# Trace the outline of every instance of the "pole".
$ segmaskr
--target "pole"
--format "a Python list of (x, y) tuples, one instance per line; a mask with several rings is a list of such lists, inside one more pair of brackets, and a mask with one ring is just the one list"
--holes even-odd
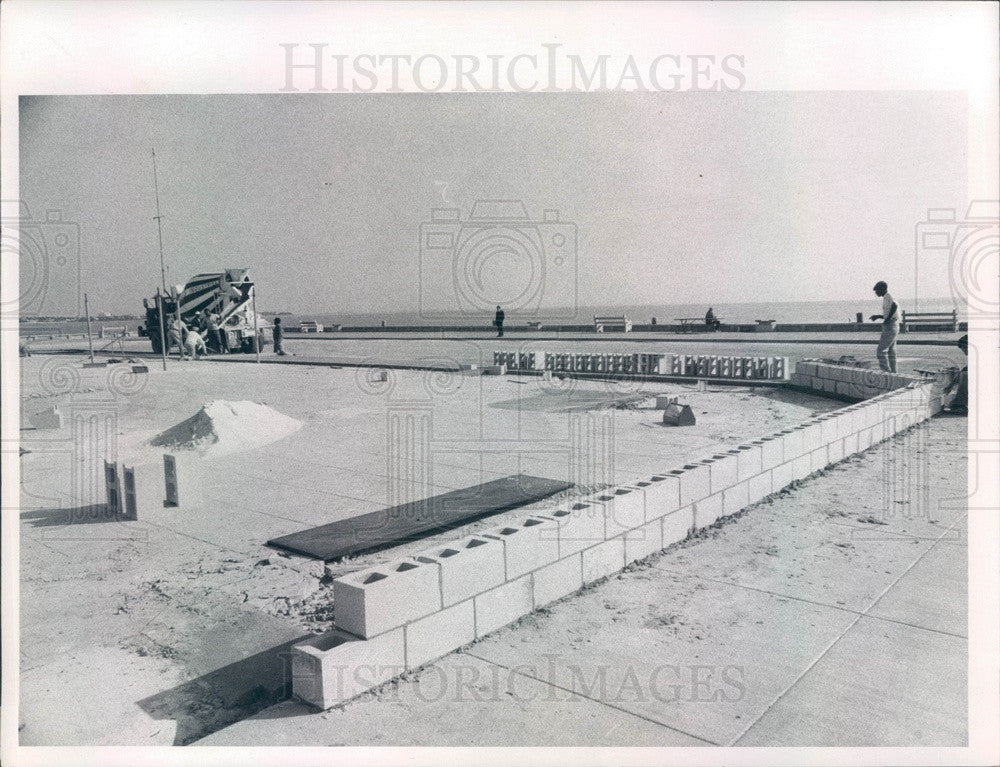
[(181, 305), (181, 294), (178, 293), (175, 300), (175, 312), (178, 325), (179, 345), (179, 358), (182, 362), (185, 358), (184, 340), (182, 325), (180, 305)]
[(94, 364), (94, 353), (92, 341), (91, 324), (89, 310), (89, 304), (88, 295), (86, 292), (84, 296), (86, 320), (87, 324), (87, 333), (89, 350), (90, 362)]
[(167, 354), (165, 338), (164, 315), (164, 308), (160, 293), (160, 289), (158, 287), (156, 297), (159, 330), (161, 345), (161, 354), (163, 369), (165, 372), (167, 368)]
[(252, 308), (254, 319), (254, 346), (256, 362), (260, 363), (260, 347), (259, 324), (256, 306), (256, 291), (254, 285), (251, 289), (251, 294)]
[(161, 282), (164, 293), (167, 292), (165, 276), (165, 267), (162, 243), (162, 233), (160, 208), (159, 204), (157, 172), (155, 154), (155, 148), (152, 152), (154, 179), (154, 188), (156, 204), (156, 211), (157, 215), (153, 218), (157, 221), (159, 249), (161, 269)]

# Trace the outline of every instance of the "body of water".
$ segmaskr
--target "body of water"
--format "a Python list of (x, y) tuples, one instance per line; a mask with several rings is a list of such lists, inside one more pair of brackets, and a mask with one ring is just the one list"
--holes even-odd
[[(506, 323), (521, 324), (536, 320), (551, 324), (591, 324), (595, 315), (626, 315), (634, 324), (648, 324), (654, 316), (659, 324), (673, 324), (676, 318), (703, 317), (710, 305), (721, 322), (729, 323), (752, 323), (757, 320), (773, 320), (779, 323), (828, 323), (855, 322), (856, 312), (862, 312), (866, 322), (871, 314), (881, 313), (881, 300), (872, 295), (871, 300), (802, 302), (631, 305), (582, 306), (575, 311), (568, 310), (550, 318), (542, 315), (506, 312)], [(422, 316), (415, 312), (362, 314), (348, 313), (319, 313), (285, 316), (281, 321), (291, 326), (304, 318), (327, 324), (378, 326), (383, 319), (387, 325), (438, 325), (445, 324), (464, 325), (477, 324), (480, 319), (484, 325), (491, 325), (493, 318), (492, 312), (484, 312), (481, 318), (458, 315), (449, 320)], [(952, 298), (934, 299), (920, 298), (919, 312), (949, 312), (957, 309), (960, 321), (965, 321), (964, 306), (957, 305)], [(898, 299), (900, 310), (916, 311), (911, 302)]]
[[(726, 323), (752, 323), (757, 320), (773, 320), (779, 323), (833, 323), (854, 322), (856, 313), (862, 312), (866, 322), (871, 314), (881, 313), (881, 301), (873, 295), (871, 300), (844, 301), (711, 304), (716, 317)], [(582, 306), (574, 312), (567, 310), (554, 317), (506, 312), (506, 323), (512, 325), (538, 320), (546, 324), (591, 324), (595, 315), (626, 315), (634, 324), (648, 324), (654, 316), (659, 324), (673, 324), (676, 318), (704, 316), (710, 304), (662, 304), (658, 305), (620, 305)], [(326, 326), (337, 324), (348, 326), (378, 326), (383, 320), (388, 326), (411, 325), (490, 325), (493, 320), (493, 312), (486, 312), (480, 317), (457, 315), (449, 319), (422, 316), (417, 312), (371, 313), (352, 313), (316, 312), (282, 316), (282, 323), (296, 329), (300, 320), (314, 320)], [(21, 334), (67, 333), (86, 333), (86, 323), (75, 321), (21, 322)], [(950, 298), (938, 299), (921, 298), (919, 304), (919, 312), (948, 312), (957, 309), (960, 322), (966, 319), (965, 307)], [(142, 321), (107, 320), (91, 321), (95, 337), (101, 325), (112, 326), (126, 325), (133, 329)], [(913, 304), (905, 299), (898, 299), (899, 309), (914, 311)]]

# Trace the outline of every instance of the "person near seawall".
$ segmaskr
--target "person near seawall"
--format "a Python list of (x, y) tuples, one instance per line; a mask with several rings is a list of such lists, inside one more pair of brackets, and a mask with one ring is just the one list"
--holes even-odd
[(879, 281), (873, 287), (875, 294), (883, 300), (883, 313), (871, 315), (871, 321), (882, 320), (882, 330), (876, 353), (881, 370), (893, 373), (897, 372), (895, 347), (900, 328), (898, 306), (888, 291), (887, 282)]

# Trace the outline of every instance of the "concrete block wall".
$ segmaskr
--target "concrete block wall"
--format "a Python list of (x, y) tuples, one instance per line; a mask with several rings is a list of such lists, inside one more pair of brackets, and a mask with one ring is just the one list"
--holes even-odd
[(566, 501), (552, 511), (531, 514), (479, 534), (458, 539), (412, 556), (347, 575), (334, 581), (335, 631), (293, 647), (293, 694), (319, 708), (329, 708), (410, 670), (432, 661), (590, 583), (620, 571), (631, 562), (647, 557), (803, 478), (929, 418), (939, 407), (928, 383), (890, 391), (730, 449), (723, 450), (635, 482)]
[(786, 357), (734, 357), (710, 355), (649, 354), (586, 354), (580, 353), (495, 351), (493, 355), (494, 366), (505, 365), (507, 370), (623, 374), (676, 376), (704, 378), (770, 380), (788, 380), (791, 371)]
[(812, 359), (798, 361), (788, 381), (791, 386), (847, 399), (866, 400), (884, 393), (921, 383), (921, 379), (886, 372), (876, 369), (847, 365), (834, 364)]

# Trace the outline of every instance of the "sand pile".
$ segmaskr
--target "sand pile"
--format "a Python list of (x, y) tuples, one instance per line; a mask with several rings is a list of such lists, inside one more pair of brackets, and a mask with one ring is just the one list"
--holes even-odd
[(148, 443), (154, 446), (197, 451), (206, 456), (214, 456), (249, 450), (281, 439), (301, 428), (301, 422), (276, 411), (264, 404), (250, 401), (235, 401), (215, 400), (205, 405), (193, 416), (153, 437)]

